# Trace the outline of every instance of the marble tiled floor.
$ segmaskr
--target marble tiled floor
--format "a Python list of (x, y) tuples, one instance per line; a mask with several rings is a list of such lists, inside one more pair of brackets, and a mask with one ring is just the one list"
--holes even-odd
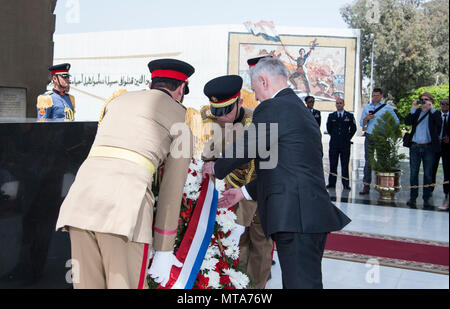
[[(366, 232), (431, 240), (449, 241), (449, 213), (424, 210), (381, 207), (361, 204), (337, 203), (338, 207), (351, 217), (352, 221), (344, 230)], [(449, 289), (449, 276), (438, 274), (383, 266), (379, 266), (379, 273), (375, 275), (375, 265), (324, 258), (322, 263), (323, 283), (325, 289)], [(276, 263), (272, 268), (272, 278), (267, 284), (266, 289), (282, 289), (281, 272), (277, 256), (275, 251), (274, 258)]]
[[(346, 213), (353, 221), (343, 230), (372, 233), (449, 242), (449, 213), (436, 210), (441, 204), (445, 197), (441, 186), (435, 188), (433, 198), (435, 208), (423, 211), (419, 194), (418, 209), (411, 209), (405, 204), (409, 197), (409, 190), (403, 190), (396, 194), (396, 200), (386, 203), (378, 200), (378, 192), (371, 190), (370, 195), (361, 196), (358, 192), (363, 188), (360, 182), (363, 176), (364, 158), (363, 137), (356, 137), (352, 146), (351, 171), (351, 178), (355, 181), (351, 185), (352, 191), (342, 191), (340, 181), (338, 181), (336, 190), (329, 191), (331, 199), (335, 202), (336, 206)], [(375, 272), (374, 265), (324, 258), (322, 263), (323, 283), (325, 289), (449, 289), (449, 276), (438, 274), (383, 266), (379, 266), (379, 271)], [(272, 278), (267, 284), (266, 289), (282, 289), (281, 272), (276, 251), (273, 258), (277, 262), (272, 268)], [(407, 186), (409, 182), (409, 167), (406, 160), (402, 165), (402, 186)], [(324, 134), (324, 171), (328, 171), (328, 137)], [(439, 169), (437, 178), (442, 177), (442, 171)], [(400, 151), (407, 152), (407, 148)], [(325, 175), (327, 181), (329, 176)]]

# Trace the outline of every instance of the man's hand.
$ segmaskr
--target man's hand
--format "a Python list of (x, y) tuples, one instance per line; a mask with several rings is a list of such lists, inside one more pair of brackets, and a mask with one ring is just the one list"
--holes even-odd
[(175, 256), (172, 251), (156, 251), (152, 264), (148, 272), (155, 282), (160, 283), (164, 288), (169, 280), (172, 266), (181, 267), (183, 265)]
[(214, 166), (215, 162), (211, 161), (209, 161), (204, 164), (202, 168), (202, 175), (203, 179), (206, 178), (206, 175), (214, 176), (215, 175), (214, 170)]
[(366, 115), (364, 119), (363, 118), (363, 123), (366, 124), (369, 120), (373, 119), (375, 115), (373, 114), (368, 113), (370, 114)]
[(222, 195), (223, 197), (218, 200), (218, 208), (227, 208), (227, 209), (233, 206), (239, 202), (240, 200), (244, 199), (244, 196), (242, 192), (241, 188), (235, 188), (224, 191)]

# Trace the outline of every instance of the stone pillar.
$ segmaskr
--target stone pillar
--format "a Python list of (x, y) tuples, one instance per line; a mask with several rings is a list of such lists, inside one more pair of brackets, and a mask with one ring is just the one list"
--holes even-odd
[(0, 88), (26, 88), (26, 117), (36, 117), (36, 102), (37, 96), (45, 91), (47, 85), (50, 81), (50, 75), (47, 68), (53, 63), (53, 49), (54, 47), (53, 36), (55, 29), (55, 15), (53, 14), (57, 0), (41, 0), (37, 1), (23, 0), (0, 0)]

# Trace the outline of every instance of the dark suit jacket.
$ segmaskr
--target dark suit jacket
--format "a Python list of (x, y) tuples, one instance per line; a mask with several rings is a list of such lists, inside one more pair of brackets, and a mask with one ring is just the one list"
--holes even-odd
[[(263, 229), (267, 237), (274, 233), (281, 232), (321, 233), (339, 230), (349, 223), (350, 219), (331, 203), (329, 195), (325, 187), (322, 157), (323, 156), (321, 134), (315, 119), (311, 113), (292, 89), (286, 88), (278, 93), (275, 98), (264, 101), (254, 111), (252, 123), (256, 126), (258, 131), (262, 125), (269, 127), (270, 122), (278, 125), (278, 141), (272, 145), (268, 145), (269, 131), (266, 136), (266, 149), (270, 149), (272, 155), (277, 152), (278, 157), (277, 164), (273, 169), (262, 169), (260, 164), (274, 157), (265, 158), (259, 150), (264, 137), (256, 133), (256, 142), (258, 146), (255, 160), (258, 178), (245, 186), (247, 190), (253, 199), (257, 200), (260, 218)], [(234, 169), (251, 160), (251, 156), (247, 151), (242, 158), (221, 158), (217, 160), (214, 169), (217, 178), (222, 179)], [(243, 137), (245, 150), (252, 141), (247, 130)]]
[[(441, 129), (442, 123), (441, 113), (438, 111), (433, 112), (435, 113), (430, 113), (428, 117), (428, 126), (432, 142), (432, 147), (434, 152), (436, 153), (441, 151), (440, 133)], [(414, 114), (409, 113), (405, 118), (405, 125), (412, 125), (412, 129), (410, 137), (412, 139), (415, 133), (418, 120), (419, 120), (422, 109), (418, 108)], [(421, 121), (427, 121), (426, 119)]]
[(321, 112), (319, 110), (313, 109), (312, 108), (312, 113), (317, 122), (320, 128), (321, 122)]
[(337, 111), (329, 114), (327, 121), (327, 131), (330, 135), (330, 148), (336, 148), (338, 149), (350, 147), (352, 138), (357, 130), (353, 114), (344, 110), (343, 118), (339, 118)]

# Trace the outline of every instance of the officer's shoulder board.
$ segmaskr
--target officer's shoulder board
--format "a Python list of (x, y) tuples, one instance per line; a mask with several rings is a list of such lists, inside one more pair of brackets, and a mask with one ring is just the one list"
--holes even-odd
[(244, 118), (244, 124), (243, 122), (244, 127), (246, 127), (250, 126), (251, 122), (252, 124), (252, 118), (250, 117), (246, 117), (248, 118)]
[(125, 89), (119, 89), (113, 93), (111, 97), (110, 97), (105, 101), (100, 113), (99, 122), (98, 120), (98, 125), (100, 125), (101, 121), (102, 121), (105, 114), (106, 108), (109, 103), (116, 98), (122, 94), (127, 92), (127, 90)]
[(198, 125), (198, 121), (200, 114), (196, 109), (192, 108), (186, 108), (185, 120), (185, 124), (187, 124), (191, 131), (194, 136), (200, 136), (202, 132), (202, 128)]
[(53, 101), (51, 96), (49, 95), (53, 92), (45, 92), (47, 93), (38, 96), (37, 101), (37, 105), (36, 105), (38, 109), (44, 109), (51, 108), (53, 105)]
[(200, 112), (201, 118), (203, 123), (207, 123), (212, 121), (215, 117), (216, 116), (212, 115), (210, 108), (210, 105), (205, 105), (201, 107)]

